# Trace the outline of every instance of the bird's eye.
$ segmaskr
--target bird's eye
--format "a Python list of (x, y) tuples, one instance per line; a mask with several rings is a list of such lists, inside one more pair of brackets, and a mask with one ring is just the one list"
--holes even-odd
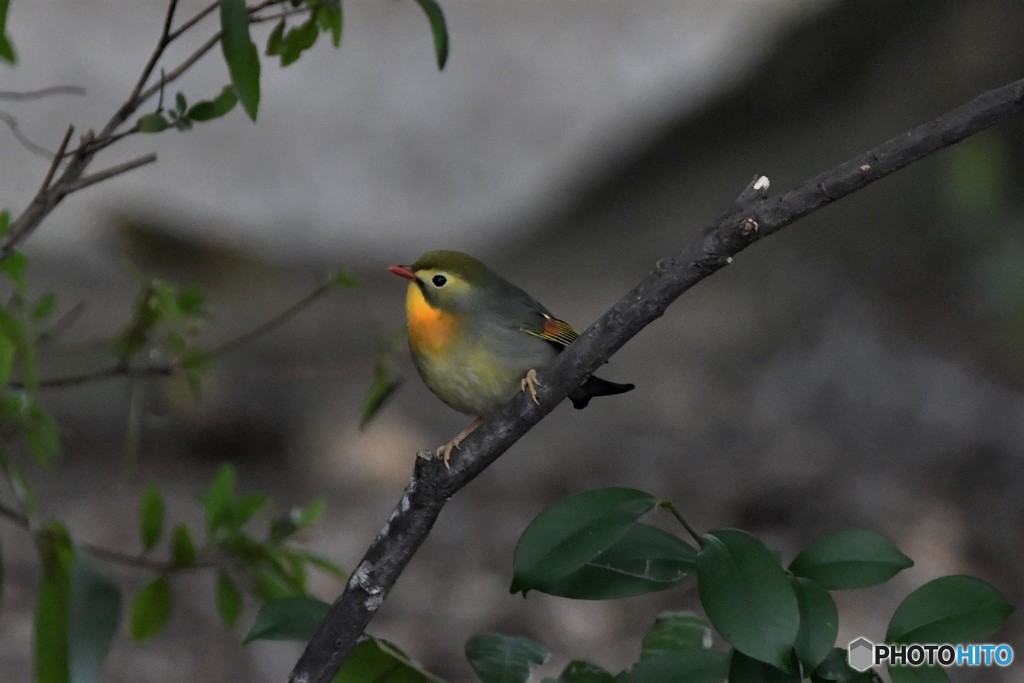
[(437, 287), (441, 287), (445, 285), (448, 279), (443, 275), (438, 274), (433, 277), (432, 280), (433, 285)]

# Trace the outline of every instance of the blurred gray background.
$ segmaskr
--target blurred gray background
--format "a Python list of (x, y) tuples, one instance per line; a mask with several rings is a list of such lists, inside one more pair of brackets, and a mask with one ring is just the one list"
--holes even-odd
[[(385, 270), (434, 247), (470, 250), (582, 329), (651, 268), (715, 218), (757, 172), (779, 191), (997, 86), (1024, 76), (1024, 5), (1013, 0), (825, 1), (444, 0), (453, 46), (447, 69), (436, 71), (427, 21), (411, 2), (349, 2), (341, 50), (322, 45), (286, 70), (265, 59), (259, 124), (237, 112), (185, 135), (134, 136), (104, 155), (94, 169), (155, 150), (159, 163), (69, 198), (27, 243), (33, 287), (58, 293), (60, 314), (84, 302), (83, 316), (42, 354), (44, 377), (109, 365), (112, 357), (102, 343), (128, 321), (136, 290), (125, 261), (173, 282), (201, 284), (210, 298), (209, 344), (231, 337), (298, 300), (332, 264), (344, 263), (362, 286), (333, 293), (296, 319), (218, 362), (197, 404), (180, 381), (111, 381), (49, 392), (43, 397), (62, 425), (64, 456), (55, 473), (34, 473), (43, 512), (66, 521), (80, 540), (136, 552), (137, 492), (154, 480), (169, 494), (169, 517), (202, 526), (196, 498), (222, 461), (237, 465), (242, 488), (271, 490), (281, 509), (325, 494), (330, 507), (307, 543), (347, 567), (354, 566), (401, 494), (417, 450), (447, 441), (466, 422), (422, 388), (403, 353), (399, 368), (410, 380), (363, 432), (357, 422), (381, 339), (403, 323), (404, 285)], [(580, 657), (617, 671), (635, 660), (641, 637), (661, 609), (700, 608), (692, 587), (615, 602), (576, 602), (533, 594), (526, 600), (507, 594), (515, 539), (532, 517), (570, 493), (601, 486), (633, 486), (670, 499), (702, 530), (739, 525), (764, 537), (789, 558), (823, 532), (857, 525), (889, 535), (918, 564), (882, 588), (838, 594), (842, 644), (859, 635), (881, 640), (892, 609), (911, 589), (942, 574), (971, 573), (992, 582), (1017, 606), (1024, 597), (1024, 207), (1022, 203), (1024, 120), (1016, 119), (882, 181), (739, 255), (733, 266), (696, 287), (618, 354), (603, 374), (638, 386), (629, 396), (596, 401), (584, 412), (562, 406), (452, 502), (371, 626), (443, 677), (472, 680), (461, 651), (466, 637), (488, 629), (534, 637), (554, 652), (547, 674)], [(99, 127), (126, 96), (160, 29), (162, 1), (12, 2), (9, 26), (21, 63), (3, 70), (0, 91), (67, 83), (87, 88), (86, 95), (0, 105), (35, 143), (55, 149), (66, 125)], [(212, 576), (175, 578), (178, 600), (168, 631), (139, 646), (118, 635), (104, 680), (283, 680), (301, 649), (291, 644), (236, 645), (255, 612), (249, 603), (235, 633), (224, 631), (212, 606)], [(31, 618), (38, 575), (33, 547), (22, 530), (0, 524), (6, 564), (0, 625), (0, 680), (30, 678)], [(20, 212), (42, 180), (47, 164), (0, 127), (0, 206)], [(219, 55), (211, 54), (179, 86), (193, 101), (214, 95), (228, 79)], [(1024, 681), (1019, 664), (1008, 671), (954, 672), (954, 680)], [(994, 639), (1021, 646), (1024, 624), (1017, 614)], [(149, 575), (115, 566), (108, 569), (134, 590)], [(317, 577), (314, 592), (331, 600), (341, 586)], [(135, 454), (125, 457), (128, 432), (140, 437)], [(183, 18), (206, 3), (181, 2)]]

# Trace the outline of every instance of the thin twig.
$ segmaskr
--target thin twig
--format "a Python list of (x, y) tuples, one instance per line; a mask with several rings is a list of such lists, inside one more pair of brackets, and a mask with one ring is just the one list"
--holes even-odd
[(49, 160), (53, 159), (53, 152), (35, 143), (21, 131), (17, 119), (5, 111), (0, 110), (0, 121), (3, 121), (10, 129), (13, 134), (24, 147), (36, 155)]
[(219, 0), (216, 0), (185, 22), (175, 30), (168, 34), (167, 38), (169, 43), (176, 39), (210, 14), (217, 10), (220, 4)]
[(158, 159), (155, 153), (151, 153), (141, 157), (110, 167), (102, 171), (92, 174), (80, 177), (73, 181), (66, 183), (65, 187), (68, 194), (78, 191), (92, 185), (131, 171), (143, 166), (153, 163)]
[(57, 85), (30, 91), (0, 91), (0, 99), (12, 101), (25, 101), (39, 99), (53, 95), (64, 94), (79, 95), (84, 96), (86, 93), (86, 89), (78, 86), (64, 85)]
[(668, 511), (683, 527), (695, 541), (699, 546), (703, 546), (704, 542), (700, 534), (689, 523), (675, 505), (670, 501), (665, 500), (659, 503), (659, 507)]
[(54, 154), (49, 168), (37, 196), (43, 194), (50, 188), (52, 181), (66, 150), (74, 130), (74, 126), (70, 124), (56, 154)]
[(95, 558), (122, 565), (145, 569), (157, 572), (180, 571), (191, 571), (210, 568), (217, 566), (214, 560), (198, 559), (192, 564), (186, 567), (177, 564), (172, 560), (152, 558), (142, 555), (131, 554), (87, 543), (77, 545)]
[[(167, 364), (136, 367), (121, 363), (109, 367), (73, 375), (38, 380), (36, 386), (40, 389), (57, 389), (68, 388), (119, 377), (144, 378), (148, 377), (171, 376), (183, 370), (182, 364), (176, 360)], [(212, 348), (205, 355), (206, 360), (214, 360), (229, 353), (280, 326), (316, 301), (336, 285), (333, 279), (317, 286), (298, 301), (267, 320)], [(11, 387), (19, 388), (23, 386), (20, 382), (10, 382)]]
[(701, 233), (676, 254), (658, 261), (652, 271), (540, 372), (544, 379), (539, 403), (520, 393), (466, 438), (449, 471), (434, 460), (416, 459), (413, 475), (403, 495), (368, 548), (342, 594), (334, 602), (290, 674), (291, 683), (324, 683), (334, 676), (431, 529), (446, 502), (483, 471), (554, 408), (575, 387), (646, 326), (665, 313), (670, 304), (697, 283), (727, 265), (743, 249), (803, 217), (917, 161), (1024, 110), (1024, 79), (985, 93), (974, 100), (809, 180), (790, 191), (735, 208)]

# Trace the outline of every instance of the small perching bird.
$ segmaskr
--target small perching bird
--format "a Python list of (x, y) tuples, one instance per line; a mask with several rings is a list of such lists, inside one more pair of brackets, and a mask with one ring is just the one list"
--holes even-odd
[[(541, 383), (536, 371), (577, 338), (578, 334), (569, 324), (552, 316), (546, 308), (521, 289), (502, 278), (473, 256), (457, 251), (440, 250), (424, 253), (413, 265), (392, 265), (389, 271), (410, 281), (406, 302), (409, 346), (414, 363), (425, 384), (441, 400), (457, 411), (475, 416), (474, 421), (448, 443), (437, 448), (436, 455), (448, 465), (452, 450), (490, 414), (496, 411), (518, 391), (529, 391), (534, 401), (538, 402), (536, 389)], [(592, 375), (568, 394), (576, 409), (585, 408), (592, 397), (625, 393), (635, 385), (613, 383)]]

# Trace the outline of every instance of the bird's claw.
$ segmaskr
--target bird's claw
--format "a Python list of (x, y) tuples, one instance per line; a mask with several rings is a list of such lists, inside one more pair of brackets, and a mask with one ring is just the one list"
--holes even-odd
[(536, 388), (538, 386), (543, 386), (542, 382), (539, 379), (536, 370), (531, 368), (521, 381), (521, 390), (524, 394), (528, 390), (535, 404), (539, 405), (539, 400)]

